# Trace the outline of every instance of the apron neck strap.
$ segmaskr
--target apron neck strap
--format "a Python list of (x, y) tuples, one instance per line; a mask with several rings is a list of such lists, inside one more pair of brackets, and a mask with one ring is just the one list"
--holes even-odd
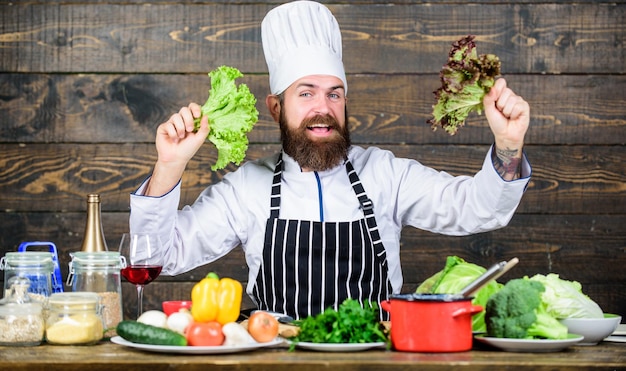
[(270, 218), (277, 219), (279, 215), (280, 206), (281, 186), (281, 182), (283, 167), (282, 151), (281, 151), (276, 162), (271, 192), (270, 207)]
[(363, 186), (354, 168), (350, 161), (346, 161), (346, 170), (353, 189), (357, 197), (362, 209), (365, 216), (373, 216), (373, 202), (368, 198)]
[[(346, 171), (354, 191), (357, 197), (364, 214), (366, 217), (374, 215), (373, 210), (373, 202), (367, 196), (363, 186), (353, 166), (349, 160), (345, 161)], [(277, 158), (271, 191), (270, 210), (270, 218), (278, 219), (279, 215), (281, 196), (281, 183), (283, 168), (282, 150)]]

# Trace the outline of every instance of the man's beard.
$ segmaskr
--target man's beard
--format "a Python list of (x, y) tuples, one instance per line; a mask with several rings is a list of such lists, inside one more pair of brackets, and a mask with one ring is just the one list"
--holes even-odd
[[(309, 118), (303, 120), (298, 128), (290, 129), (283, 114), (284, 110), (281, 110), (279, 121), (283, 150), (297, 162), (302, 168), (314, 171), (323, 171), (331, 169), (340, 164), (347, 159), (348, 150), (351, 144), (349, 132), (347, 125), (347, 113), (346, 116), (346, 125), (342, 128), (336, 120), (331, 115), (319, 115)], [(307, 127), (313, 124), (323, 124), (327, 126), (338, 134), (327, 138), (319, 138), (312, 140), (306, 135)]]

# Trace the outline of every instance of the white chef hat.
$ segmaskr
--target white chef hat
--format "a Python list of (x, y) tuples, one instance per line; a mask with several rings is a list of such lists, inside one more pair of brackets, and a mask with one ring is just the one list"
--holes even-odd
[(347, 94), (347, 83), (342, 58), (342, 45), (340, 29), (335, 18), (327, 7), (314, 1), (294, 1), (277, 7), (268, 12), (261, 24), (262, 42), (270, 79), (270, 89), (272, 94), (280, 94), (296, 80), (309, 75), (328, 75), (335, 76), (343, 81), (345, 91)]

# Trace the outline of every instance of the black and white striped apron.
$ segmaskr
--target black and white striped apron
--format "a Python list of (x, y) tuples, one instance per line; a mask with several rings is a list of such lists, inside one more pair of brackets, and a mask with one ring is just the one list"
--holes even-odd
[[(367, 196), (358, 176), (350, 162), (346, 161), (346, 169), (354, 191), (363, 211), (364, 218), (350, 222), (325, 222), (279, 219), (281, 196), (281, 182), (283, 166), (282, 153), (277, 160), (272, 187), (270, 216), (267, 220), (262, 262), (253, 292), (255, 303), (259, 309), (284, 313), (296, 318), (303, 318), (323, 312), (328, 307), (336, 308), (347, 298), (358, 299), (362, 303), (366, 301), (380, 302), (387, 299), (391, 291), (385, 250), (379, 235), (371, 201)], [(387, 319), (387, 313), (380, 310), (381, 319)]]

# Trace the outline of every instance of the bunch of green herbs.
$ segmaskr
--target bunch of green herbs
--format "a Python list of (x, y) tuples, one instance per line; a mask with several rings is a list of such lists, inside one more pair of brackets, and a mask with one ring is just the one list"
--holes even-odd
[(294, 321), (300, 328), (298, 335), (290, 338), (292, 351), (298, 342), (327, 343), (363, 343), (384, 342), (389, 345), (389, 332), (379, 320), (379, 308), (376, 302), (366, 302), (362, 305), (357, 299), (347, 299), (339, 305), (339, 309), (328, 308), (323, 312), (317, 315)]

